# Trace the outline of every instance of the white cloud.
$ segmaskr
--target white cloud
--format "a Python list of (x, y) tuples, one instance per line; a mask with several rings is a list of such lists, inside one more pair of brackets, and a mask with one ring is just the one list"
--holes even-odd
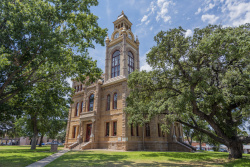
[(157, 7), (156, 8), (155, 4), (153, 0), (150, 4), (150, 7), (146, 10), (149, 12), (150, 10), (150, 13), (154, 13)]
[(151, 32), (153, 30), (153, 26), (151, 26), (150, 29)]
[(195, 12), (195, 15), (198, 15), (201, 11), (201, 7), (200, 9), (199, 7), (197, 12)]
[(188, 29), (185, 34), (185, 37), (192, 36), (193, 32), (192, 34), (192, 30)]
[(211, 15), (207, 14), (206, 15), (202, 15), (202, 17), (201, 18), (203, 22), (207, 22), (206, 21), (211, 24), (215, 24), (216, 22), (219, 18), (219, 17), (214, 16), (216, 15)]
[(144, 56), (140, 56), (140, 61), (141, 65), (140, 70), (143, 71), (141, 70), (151, 71), (152, 70), (152, 66), (151, 68), (147, 62), (146, 63), (146, 58), (147, 56), (146, 55), (151, 51), (149, 50), (144, 54), (142, 55)]
[(141, 22), (145, 22), (148, 18), (147, 14), (146, 16), (145, 14), (141, 20)]
[(172, 16), (167, 15), (169, 8), (170, 5), (174, 5), (176, 4), (171, 1), (167, 0), (158, 0), (157, 3), (158, 6), (160, 10), (161, 11), (157, 12), (156, 20), (159, 21), (161, 19), (163, 19), (164, 22), (166, 22), (170, 21), (171, 17)]
[(210, 3), (205, 7), (204, 12), (205, 12), (209, 10), (214, 8), (215, 6), (215, 4)]
[(146, 25), (148, 25), (150, 21), (149, 19), (145, 24)]
[(250, 17), (249, 19), (250, 13), (250, 2), (245, 2), (241, 1), (231, 0), (232, 1), (227, 0), (224, 6), (222, 6), (222, 12), (223, 12), (228, 15), (230, 20), (229, 20), (233, 26), (238, 26), (238, 25), (250, 22)]
[(144, 65), (140, 67), (140, 71), (144, 70), (148, 71), (147, 72), (152, 70), (152, 66), (151, 68), (146, 62)]

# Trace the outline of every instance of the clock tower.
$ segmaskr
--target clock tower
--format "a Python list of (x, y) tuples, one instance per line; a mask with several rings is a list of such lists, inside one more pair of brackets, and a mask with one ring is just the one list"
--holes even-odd
[(105, 69), (105, 73), (104, 82), (123, 78), (127, 78), (129, 74), (135, 70), (139, 70), (140, 69), (139, 58), (139, 41), (137, 37), (135, 39), (134, 35), (131, 30), (132, 24), (128, 19), (128, 17), (124, 14), (123, 10), (121, 14), (121, 15), (118, 16), (117, 20), (113, 22), (114, 26), (114, 30), (110, 39), (107, 35), (105, 42), (106, 42), (106, 50)]

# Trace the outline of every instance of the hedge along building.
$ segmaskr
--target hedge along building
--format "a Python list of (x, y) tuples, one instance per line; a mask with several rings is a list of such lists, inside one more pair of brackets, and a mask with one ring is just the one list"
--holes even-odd
[[(127, 84), (128, 75), (135, 70), (140, 70), (139, 51), (139, 41), (137, 37), (136, 40), (131, 30), (132, 24), (128, 19), (126, 15), (122, 12), (114, 22), (114, 31), (111, 36), (112, 39), (106, 38), (106, 49), (105, 70), (105, 74), (103, 74), (103, 80), (99, 80), (89, 86), (84, 85), (79, 82), (73, 82), (73, 87), (76, 91), (73, 97), (74, 104), (72, 104), (69, 112), (66, 139), (65, 147), (69, 148), (82, 149), (96, 148), (100, 149), (135, 150), (142, 150), (145, 148), (146, 150), (173, 151), (190, 151), (193, 149), (182, 142), (182, 134), (183, 134), (181, 125), (177, 123), (172, 126), (169, 134), (162, 133), (160, 127), (160, 120), (156, 118), (148, 124), (146, 124), (145, 128), (136, 126), (134, 127), (127, 124), (127, 117), (124, 111), (126, 104), (126, 98), (129, 94), (129, 90)], [(145, 142), (143, 148), (143, 138)]]

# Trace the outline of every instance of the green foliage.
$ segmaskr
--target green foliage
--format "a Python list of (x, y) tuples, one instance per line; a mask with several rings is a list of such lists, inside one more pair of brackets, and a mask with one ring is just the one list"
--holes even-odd
[[(18, 109), (22, 104), (15, 99), (19, 98), (23, 101), (23, 97), (36, 82), (47, 82), (59, 77), (64, 80), (68, 77), (72, 77), (82, 81), (88, 76), (92, 80), (100, 77), (102, 71), (96, 65), (96, 61), (92, 61), (87, 52), (89, 48), (94, 48), (94, 43), (99, 43), (104, 46), (104, 38), (108, 29), (102, 29), (98, 26), (97, 21), (98, 17), (92, 14), (90, 10), (90, 6), (97, 5), (97, 0), (74, 1), (58, 0), (38, 0), (34, 1), (26, 0), (2, 0), (0, 3), (0, 111), (0, 120), (6, 120), (15, 115), (20, 115), (21, 113)], [(13, 101), (13, 98), (19, 104), (17, 108)]]
[[(140, 104), (148, 108), (145, 112), (149, 118), (160, 114), (164, 114), (167, 121), (176, 121), (207, 134), (215, 140), (228, 146), (235, 142), (249, 142), (250, 138), (238, 133), (238, 129), (249, 119), (250, 113), (250, 32), (250, 24), (246, 24), (238, 27), (230, 27), (214, 26), (210, 25), (202, 29), (195, 29), (192, 37), (185, 37), (185, 30), (180, 27), (165, 32), (161, 31), (155, 37), (156, 44), (147, 55), (147, 63), (153, 67), (153, 71), (147, 72), (133, 72), (129, 77), (128, 85), (131, 91), (128, 102), (129, 111), (135, 110), (135, 112), (127, 112), (133, 117), (140, 116), (142, 111), (137, 109)], [(211, 128), (206, 129), (197, 125), (197, 118), (208, 123)], [(192, 119), (191, 123), (188, 121)]]
[(31, 138), (38, 133), (42, 135), (46, 135), (45, 134), (51, 138), (55, 139), (59, 131), (65, 130), (67, 121), (68, 111), (69, 107), (68, 104), (70, 104), (70, 99), (65, 98), (65, 96), (69, 96), (71, 92), (71, 88), (67, 87), (68, 83), (62, 80), (55, 78), (54, 80), (47, 83), (42, 82), (31, 88), (29, 93), (25, 98), (25, 104), (21, 106), (23, 107), (23, 112), (24, 112), (21, 118), (17, 119), (15, 123), (15, 127), (19, 133), (19, 136), (27, 136)]

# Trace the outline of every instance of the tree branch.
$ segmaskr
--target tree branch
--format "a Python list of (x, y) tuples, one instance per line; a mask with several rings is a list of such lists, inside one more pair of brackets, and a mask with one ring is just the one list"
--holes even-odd
[(199, 131), (206, 134), (215, 140), (221, 143), (228, 145), (224, 139), (219, 137), (215, 135), (211, 132), (207, 130), (201, 128), (197, 126), (194, 126), (185, 122), (182, 122), (184, 121), (177, 119), (179, 120), (175, 120), (178, 122), (189, 127)]

